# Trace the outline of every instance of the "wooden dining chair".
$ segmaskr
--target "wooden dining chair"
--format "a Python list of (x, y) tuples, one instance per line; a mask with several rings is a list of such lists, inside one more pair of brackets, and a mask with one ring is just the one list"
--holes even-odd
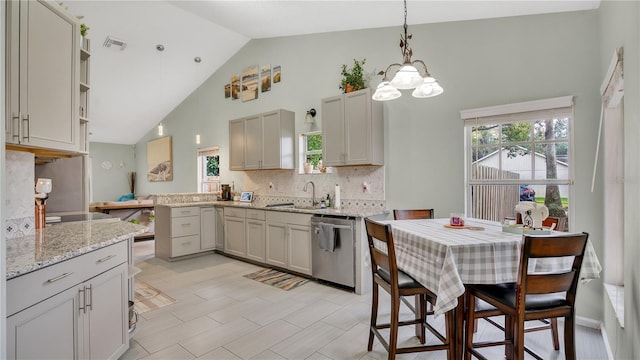
[[(564, 232), (566, 229), (566, 217), (556, 217), (550, 216), (542, 221), (542, 226), (545, 227), (552, 228), (556, 231), (560, 231)], [(522, 224), (522, 218), (520, 213), (516, 213), (516, 224)]]
[[(394, 220), (404, 220), (427, 219), (434, 219), (434, 208), (428, 209), (393, 209)], [(415, 312), (415, 308), (406, 297), (402, 297), (402, 301), (410, 308)], [(430, 304), (428, 304), (428, 315), (433, 314), (433, 306)], [(417, 295), (415, 298), (416, 305), (420, 300)]]
[[(382, 224), (369, 219), (365, 219), (371, 264), (373, 285), (372, 290), (372, 299), (371, 318), (368, 345), (368, 351), (372, 350), (375, 335), (388, 353), (388, 360), (394, 360), (397, 354), (431, 351), (446, 350), (448, 360), (455, 359), (454, 318), (453, 310), (445, 313), (445, 336), (427, 322), (426, 307), (427, 302), (435, 305), (436, 295), (397, 267), (392, 231), (389, 224)], [(440, 340), (441, 344), (404, 347), (398, 347), (398, 334), (399, 326), (418, 325), (421, 333), (419, 337), (421, 345), (425, 343), (425, 329), (429, 330), (434, 336)], [(391, 295), (391, 310), (389, 323), (377, 323), (379, 288), (386, 290)], [(404, 296), (418, 296), (420, 299), (414, 312), (414, 320), (399, 321), (400, 299)], [(380, 332), (381, 329), (389, 329), (388, 342)], [(376, 248), (375, 241), (379, 241), (381, 246)]]
[[(485, 358), (475, 349), (490, 346), (505, 345), (505, 354), (508, 359), (523, 360), (525, 350), (538, 360), (542, 358), (524, 346), (525, 321), (552, 318), (564, 317), (564, 351), (567, 360), (575, 360), (575, 299), (579, 277), (588, 237), (587, 233), (580, 234), (554, 235), (524, 235), (521, 251), (517, 282), (493, 285), (473, 284), (466, 285), (465, 301), (470, 310), (475, 308), (476, 299), (481, 299), (499, 310), (501, 314), (505, 315), (504, 340), (498, 341), (473, 343), (475, 311), (467, 311), (465, 332), (466, 336), (465, 360), (470, 360), (472, 356), (481, 359)], [(567, 256), (575, 256), (571, 268), (563, 272), (545, 273), (527, 273), (530, 260), (538, 258), (558, 258)]]
[(393, 212), (394, 216), (394, 220), (400, 220), (423, 219), (434, 219), (434, 209), (430, 209), (413, 209), (409, 210), (405, 209), (394, 209)]

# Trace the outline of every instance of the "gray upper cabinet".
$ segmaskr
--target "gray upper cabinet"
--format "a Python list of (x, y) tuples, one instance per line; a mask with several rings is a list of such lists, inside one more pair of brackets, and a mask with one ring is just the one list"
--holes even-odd
[(323, 166), (384, 165), (383, 115), (381, 102), (371, 101), (371, 89), (366, 89), (356, 91), (322, 100), (323, 154)]
[(75, 152), (79, 151), (79, 63), (80, 59), (79, 46), (79, 26), (74, 18), (65, 13), (61, 5), (51, 1), (22, 1), (6, 1), (7, 39), (6, 43), (7, 59), (7, 106), (5, 130), (6, 134), (6, 143), (16, 144), (22, 146)]
[(244, 170), (244, 123), (243, 119), (238, 119), (229, 121), (229, 138), (230, 166), (230, 170)]
[(230, 170), (284, 169), (294, 169), (294, 142), (295, 116), (293, 112), (281, 109), (230, 121), (229, 126), (230, 152)]

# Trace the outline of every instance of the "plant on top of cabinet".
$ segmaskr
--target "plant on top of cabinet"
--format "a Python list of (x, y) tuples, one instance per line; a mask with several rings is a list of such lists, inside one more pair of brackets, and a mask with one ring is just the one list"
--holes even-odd
[(354, 58), (354, 63), (353, 67), (348, 69), (346, 64), (343, 64), (341, 70), (341, 74), (343, 77), (339, 88), (343, 90), (343, 93), (360, 90), (366, 88), (365, 84), (363, 64), (364, 65), (366, 61), (365, 57), (360, 61)]

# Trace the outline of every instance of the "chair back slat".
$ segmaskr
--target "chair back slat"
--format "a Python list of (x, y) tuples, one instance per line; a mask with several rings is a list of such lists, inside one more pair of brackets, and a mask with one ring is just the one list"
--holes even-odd
[(405, 209), (393, 209), (394, 216), (394, 220), (400, 220), (423, 219), (434, 219), (434, 209), (413, 209), (409, 210)]
[(561, 236), (555, 236), (535, 237), (536, 241), (530, 241), (528, 245), (530, 247), (527, 251), (529, 255), (529, 258), (547, 258), (569, 256), (577, 256), (584, 252), (585, 243), (580, 236), (570, 235), (563, 235)]
[(527, 287), (527, 294), (543, 294), (565, 292), (570, 290), (575, 275), (574, 271), (557, 274), (529, 274), (527, 277), (526, 289)]

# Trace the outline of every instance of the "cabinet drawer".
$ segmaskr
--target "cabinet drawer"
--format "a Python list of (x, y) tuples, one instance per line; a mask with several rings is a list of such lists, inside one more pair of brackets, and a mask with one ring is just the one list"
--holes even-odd
[(288, 224), (305, 225), (309, 226), (312, 215), (308, 214), (292, 213), (288, 212), (272, 211), (268, 211), (267, 214), (267, 221), (271, 222), (275, 222)]
[(246, 216), (246, 209), (237, 208), (229, 207), (225, 207), (224, 210), (224, 215), (227, 216), (237, 217), (241, 218), (245, 218)]
[(200, 235), (192, 235), (190, 236), (178, 237), (174, 237), (171, 241), (171, 256), (175, 257), (192, 254), (200, 251)]
[(178, 237), (192, 235), (199, 235), (200, 231), (200, 217), (198, 213), (198, 216), (181, 217), (177, 218), (172, 218), (171, 223), (171, 237)]
[(122, 263), (127, 262), (128, 253), (127, 249), (128, 241), (123, 241), (97, 250), (12, 279), (7, 282), (7, 317), (37, 303)]
[(246, 218), (249, 219), (261, 220), (265, 220), (265, 211), (263, 210), (247, 209), (246, 212)]
[(171, 213), (171, 217), (174, 218), (185, 217), (199, 215), (200, 211), (200, 207), (180, 207), (178, 208), (172, 208)]

